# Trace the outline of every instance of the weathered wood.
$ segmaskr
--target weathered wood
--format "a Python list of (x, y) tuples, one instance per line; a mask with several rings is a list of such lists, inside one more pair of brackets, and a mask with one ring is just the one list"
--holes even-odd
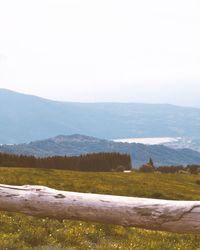
[(83, 193), (68, 192), (56, 190), (41, 186), (16, 186), (0, 185), (0, 211), (7, 211), (18, 212), (39, 217), (48, 217), (60, 219), (68, 219), (106, 223), (115, 224), (125, 226), (130, 226), (148, 229), (182, 233), (200, 233), (200, 201), (175, 201), (139, 198), (118, 196)]

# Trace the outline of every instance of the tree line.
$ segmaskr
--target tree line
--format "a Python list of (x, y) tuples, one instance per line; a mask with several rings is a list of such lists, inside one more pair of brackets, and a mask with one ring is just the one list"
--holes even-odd
[(96, 153), (77, 156), (54, 156), (41, 158), (37, 158), (33, 156), (17, 155), (0, 153), (0, 166), (7, 167), (15, 167), (36, 168), (59, 169), (67, 170), (82, 171), (95, 171), (100, 172), (130, 170), (132, 165), (131, 164), (131, 159), (130, 155), (126, 154), (114, 153)]
[(199, 174), (200, 172), (200, 165), (196, 164), (191, 164), (193, 165), (181, 166), (183, 165), (177, 166), (161, 166), (157, 168), (157, 171), (159, 171), (163, 173), (176, 173), (180, 172), (184, 173), (184, 172), (186, 173), (187, 172), (191, 174)]
[(139, 169), (140, 172), (146, 172), (148, 173), (158, 171), (156, 172), (167, 173), (182, 173), (199, 174), (200, 172), (200, 165), (196, 164), (189, 165), (185, 166), (181, 165), (175, 166), (163, 166), (155, 167), (155, 166), (152, 159), (150, 158), (148, 163), (142, 165)]

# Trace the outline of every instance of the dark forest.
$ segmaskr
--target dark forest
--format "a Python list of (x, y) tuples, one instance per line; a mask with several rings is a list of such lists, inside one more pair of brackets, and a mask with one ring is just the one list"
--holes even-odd
[(37, 158), (33, 156), (16, 155), (10, 154), (0, 154), (0, 166), (5, 167), (15, 167), (36, 168), (59, 169), (67, 170), (82, 171), (98, 171), (96, 172), (119, 171), (127, 170), (131, 169), (131, 160), (130, 156), (126, 154), (114, 153), (99, 153), (89, 154), (77, 156), (57, 156), (42, 158)]

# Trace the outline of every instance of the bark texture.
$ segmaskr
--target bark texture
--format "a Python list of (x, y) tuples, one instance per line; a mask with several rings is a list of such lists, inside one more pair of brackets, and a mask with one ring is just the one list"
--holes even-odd
[(0, 210), (5, 211), (18, 212), (33, 216), (42, 217), (47, 217), (59, 219), (66, 219), (88, 221), (113, 224), (132, 227), (181, 233), (200, 233), (200, 201), (176, 201), (152, 199), (96, 194), (71, 192), (61, 191), (42, 186), (16, 186), (0, 185)]

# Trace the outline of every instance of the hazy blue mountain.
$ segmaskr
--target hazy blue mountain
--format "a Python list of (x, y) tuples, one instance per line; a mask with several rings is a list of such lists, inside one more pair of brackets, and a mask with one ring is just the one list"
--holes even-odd
[(188, 108), (169, 105), (149, 104), (121, 103), (87, 103), (57, 102), (33, 96), (21, 94), (0, 88), (0, 144), (19, 143), (27, 142), (52, 137), (58, 134), (85, 134), (96, 137), (109, 139), (116, 138), (138, 137), (191, 136), (200, 136), (200, 109), (196, 108)]
[(43, 157), (43, 156), (62, 155), (77, 155), (95, 152), (115, 152), (128, 153), (131, 155), (133, 163), (136, 167), (148, 161), (151, 156), (156, 164), (157, 165), (170, 165), (191, 164), (196, 163), (200, 164), (200, 153), (193, 151), (189, 149), (172, 149), (162, 145), (147, 146), (147, 145), (132, 143), (122, 143), (110, 141), (82, 135), (75, 134), (75, 135), (66, 136), (62, 135), (52, 138), (44, 140), (37, 141), (26, 144), (14, 145), (6, 145), (0, 146), (0, 152), (11, 153), (16, 154), (33, 155)]

